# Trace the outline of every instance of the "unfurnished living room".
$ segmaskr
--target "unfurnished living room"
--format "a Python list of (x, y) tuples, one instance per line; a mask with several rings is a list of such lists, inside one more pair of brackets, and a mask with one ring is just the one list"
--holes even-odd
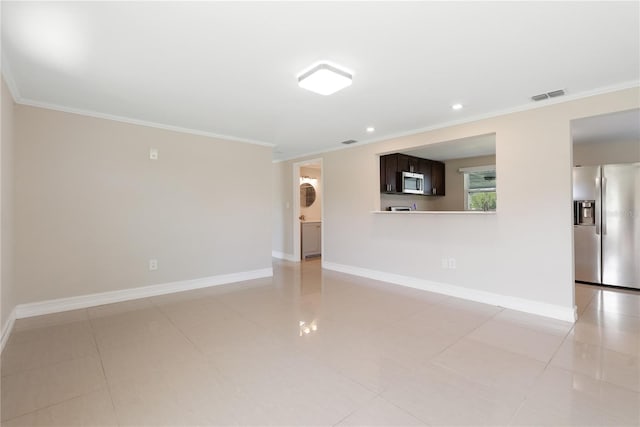
[(0, 315), (1, 337), (0, 418), (2, 426), (405, 426), (640, 426), (640, 1), (506, 2), (323, 2), (180, 2), (2, 1), (1, 10), (1, 176)]

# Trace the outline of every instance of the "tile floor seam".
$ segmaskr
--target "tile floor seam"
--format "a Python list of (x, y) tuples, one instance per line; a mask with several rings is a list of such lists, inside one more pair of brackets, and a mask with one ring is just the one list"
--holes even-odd
[(632, 389), (627, 386), (622, 385), (610, 382), (610, 381), (601, 378), (597, 378), (589, 374), (577, 371), (560, 366), (552, 366), (553, 368), (562, 370), (568, 373), (581, 375), (589, 378), (593, 380), (602, 382), (607, 384), (607, 385), (622, 389), (628, 392), (636, 393), (640, 399), (640, 391)]
[(576, 322), (574, 322), (570, 329), (565, 333), (563, 339), (557, 347), (554, 352), (546, 363), (544, 368), (541, 371), (535, 378), (531, 386), (526, 390), (524, 398), (517, 409), (512, 416), (509, 423), (511, 425), (518, 415), (519, 411), (523, 408), (533, 392), (535, 387), (538, 383), (544, 374), (551, 365), (552, 361), (557, 354), (564, 343), (575, 328)]
[[(447, 371), (456, 375), (475, 385), (483, 387), (489, 387), (481, 382), (468, 378), (463, 374), (450, 367), (437, 364), (432, 362), (434, 366), (445, 371)], [(522, 400), (514, 410), (510, 417), (513, 417), (517, 412), (517, 411), (526, 399), (524, 397)], [(488, 403), (494, 403), (496, 402), (486, 397), (480, 396), (477, 398)], [(433, 425), (429, 422), (424, 420), (413, 413), (409, 411), (409, 414), (419, 419), (424, 422), (428, 425)], [(506, 390), (499, 388), (495, 387), (502, 391)], [(458, 388), (458, 385), (453, 387)], [(406, 411), (408, 410), (401, 408)]]
[(25, 369), (4, 375), (1, 376), (0, 379), (3, 379), (12, 376), (18, 375), (35, 371), (48, 368), (49, 367), (61, 364), (80, 359), (87, 358), (96, 358), (100, 359), (99, 354), (87, 354), (76, 357), (73, 357), (61, 360), (51, 363), (44, 365), (34, 367)]
[(413, 413), (409, 410), (385, 398), (381, 392), (380, 398), (384, 400), (386, 402), (402, 411), (407, 414), (415, 418), (426, 425), (427, 426), (431, 426), (432, 424), (418, 415)]
[[(545, 366), (540, 372), (534, 379), (533, 384), (537, 383), (537, 382), (543, 375), (550, 365), (553, 359), (560, 349), (562, 345), (565, 341), (573, 328), (573, 326), (564, 336), (562, 340), (550, 358), (545, 362)], [(538, 359), (532, 358), (532, 357), (519, 354), (509, 350), (502, 349), (498, 347), (494, 347), (497, 348), (515, 355), (524, 357), (541, 362), (543, 362)], [(527, 396), (528, 397), (532, 387), (530, 387), (526, 394), (525, 392), (525, 397), (524, 401), (526, 401)], [(483, 343), (483, 344), (493, 346), (490, 344), (481, 342), (470, 337), (469, 339), (479, 342)]]
[(562, 340), (547, 362), (546, 363), (544, 368), (542, 372), (546, 371), (547, 369), (550, 365), (552, 361), (558, 353), (563, 344), (565, 343), (571, 333), (575, 328), (576, 322), (574, 322), (571, 328), (565, 333), (563, 338)]
[(365, 407), (374, 400), (378, 397), (381, 397), (382, 392), (379, 393), (373, 396), (368, 400), (364, 402), (358, 407), (354, 409), (348, 414), (336, 422), (332, 424), (332, 427), (335, 427), (354, 414)]
[[(614, 384), (608, 382), (600, 379), (596, 379), (588, 375), (584, 374), (560, 367), (553, 366), (552, 368), (556, 369), (561, 370), (570, 374), (574, 374), (583, 375), (595, 381), (599, 381), (607, 384), (608, 385), (623, 389), (629, 392), (629, 390), (621, 386)], [(518, 417), (519, 412), (529, 400), (530, 396), (533, 391), (534, 387), (531, 387), (525, 398), (521, 403), (517, 411), (515, 412), (510, 420), (509, 425), (513, 425), (513, 421)], [(546, 372), (547, 368), (545, 369), (537, 379), (536, 377), (536, 383), (542, 375)], [(637, 395), (640, 400), (640, 393), (636, 392)], [(610, 415), (615, 416), (612, 412)], [(627, 424), (622, 424), (619, 426), (626, 425)]]
[(197, 352), (208, 360), (208, 359), (207, 355), (203, 352), (201, 348), (194, 343), (191, 339), (180, 326), (176, 324), (170, 316), (162, 310), (162, 307), (157, 307), (159, 311), (163, 313), (168, 320), (171, 325), (174, 326), (181, 336), (185, 338), (194, 348)]
[(458, 343), (462, 340), (466, 338), (472, 339), (469, 336), (469, 335), (494, 318), (505, 309), (503, 307), (495, 306), (501, 309), (495, 313), (484, 321), (468, 332), (466, 334), (462, 335), (456, 340), (444, 348), (440, 351), (430, 356), (428, 359), (430, 361), (434, 359), (439, 356), (450, 348)]
[[(598, 294), (602, 292), (602, 290), (600, 289), (595, 289), (595, 291), (591, 296), (588, 301), (584, 306), (583, 310), (582, 311), (586, 310), (586, 308), (590, 306)], [(581, 284), (581, 285), (588, 286), (593, 286), (591, 285), (585, 284)], [(575, 286), (574, 289), (574, 303), (575, 301)], [(577, 282), (575, 282), (574, 286), (576, 285), (580, 284)]]
[[(39, 412), (71, 401), (85, 396), (100, 390), (101, 389), (97, 389), (75, 396), (59, 401), (58, 401), (28, 412), (20, 414), (9, 419), (2, 420), (0, 424), (9, 423), (7, 422), (13, 421), (19, 418)], [(104, 388), (108, 390), (106, 382)]]
[(525, 405), (528, 399), (528, 394), (520, 403), (514, 412), (511, 416), (507, 425), (511, 426), (514, 425), (514, 422), (517, 418), (520, 412)]
[(106, 386), (114, 416), (117, 421), (118, 425), (121, 425), (115, 405), (113, 398), (110, 381), (107, 377), (105, 367), (104, 369), (104, 364), (101, 351), (97, 341), (93, 321), (93, 320), (89, 315), (89, 320), (90, 326), (92, 333), (92, 337), (97, 350), (100, 361), (102, 372), (105, 380)]
[(535, 378), (531, 386), (527, 388), (524, 397), (516, 410), (512, 415), (508, 424), (511, 425), (527, 402), (534, 391), (535, 387), (549, 367), (551, 362), (551, 361), (559, 349), (562, 344), (559, 345), (554, 354), (549, 360), (545, 366)]
[[(511, 422), (526, 401), (534, 385), (543, 374), (551, 360), (550, 358), (549, 361), (535, 378), (531, 386), (527, 386), (522, 399), (511, 415), (509, 423)], [(458, 342), (465, 338), (501, 351), (504, 351), (518, 357), (523, 357), (538, 362), (543, 363), (536, 359), (491, 345), (491, 344), (480, 341), (466, 335), (461, 338)], [(454, 373), (462, 377), (475, 384), (483, 385), (481, 382), (468, 378), (462, 373), (451, 367), (435, 363), (434, 365)], [(500, 387), (495, 387), (498, 389), (504, 391), (509, 391)], [(490, 399), (481, 398), (485, 401), (492, 402)]]
[[(30, 372), (40, 369), (46, 368), (48, 366), (71, 361), (72, 360), (79, 359), (85, 357), (95, 356), (99, 354), (87, 354), (76, 356), (70, 356), (66, 358), (50, 363), (19, 370), (19, 371), (7, 373), (8, 374), (2, 374), (0, 368), (0, 379), (3, 378), (23, 373)], [(93, 331), (92, 334), (92, 340), (95, 342), (93, 338)], [(7, 345), (5, 348), (8, 348), (8, 343)]]
[[(11, 420), (32, 414), (70, 401), (77, 399), (95, 392), (101, 389), (95, 389), (87, 392), (84, 392), (68, 398), (58, 401), (49, 404), (27, 412), (19, 414), (9, 419), (0, 420), (0, 425), (1, 425)], [(108, 385), (105, 379), (104, 387), (107, 387)]]

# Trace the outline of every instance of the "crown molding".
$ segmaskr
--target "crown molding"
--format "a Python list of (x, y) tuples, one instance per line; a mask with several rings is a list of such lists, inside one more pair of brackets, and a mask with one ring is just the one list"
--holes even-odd
[(6, 60), (4, 51), (1, 52), (0, 59), (0, 69), (5, 82), (10, 92), (15, 103), (19, 103), (22, 98), (20, 94), (19, 90), (12, 73), (11, 68), (8, 61)]
[(176, 126), (121, 116), (81, 109), (63, 106), (56, 104), (42, 102), (24, 98), (15, 101), (17, 104), (28, 106), (47, 109), (90, 117), (154, 128), (176, 132), (219, 139), (262, 146), (273, 148), (276, 144), (255, 140), (242, 138), (195, 129)]

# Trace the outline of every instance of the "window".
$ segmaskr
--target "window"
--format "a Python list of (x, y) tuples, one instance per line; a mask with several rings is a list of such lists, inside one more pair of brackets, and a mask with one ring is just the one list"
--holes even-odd
[(465, 210), (491, 211), (495, 211), (497, 206), (496, 179), (496, 170), (494, 164), (489, 166), (480, 166), (460, 169), (459, 171), (464, 174)]

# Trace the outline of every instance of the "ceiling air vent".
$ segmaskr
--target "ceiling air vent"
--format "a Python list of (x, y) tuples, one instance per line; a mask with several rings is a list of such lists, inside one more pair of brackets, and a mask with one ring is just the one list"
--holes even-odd
[(347, 145), (352, 144), (357, 142), (356, 140), (350, 139), (351, 140), (347, 140), (340, 142), (343, 144)]
[(551, 98), (565, 95), (565, 94), (564, 90), (560, 89), (562, 90), (557, 90), (545, 93), (532, 96), (531, 99), (534, 101), (539, 101)]

